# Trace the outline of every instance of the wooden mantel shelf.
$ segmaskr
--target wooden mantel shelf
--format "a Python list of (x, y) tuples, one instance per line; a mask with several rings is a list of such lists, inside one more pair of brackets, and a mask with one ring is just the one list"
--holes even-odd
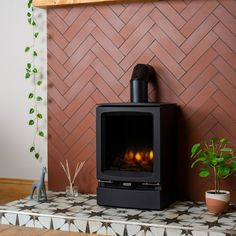
[(40, 7), (42, 8), (62, 6), (69, 5), (85, 4), (98, 3), (116, 3), (121, 2), (125, 3), (132, 2), (143, 2), (146, 0), (33, 0), (33, 5), (36, 7)]

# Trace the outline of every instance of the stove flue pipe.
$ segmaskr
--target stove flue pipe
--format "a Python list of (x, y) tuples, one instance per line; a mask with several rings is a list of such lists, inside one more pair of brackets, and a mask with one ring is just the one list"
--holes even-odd
[(130, 86), (131, 102), (134, 103), (147, 103), (148, 101), (148, 82), (155, 77), (155, 72), (152, 66), (151, 66), (147, 64), (137, 64), (134, 68), (130, 82)]

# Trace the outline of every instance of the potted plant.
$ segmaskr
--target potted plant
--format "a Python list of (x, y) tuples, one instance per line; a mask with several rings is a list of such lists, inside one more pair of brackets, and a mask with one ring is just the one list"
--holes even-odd
[[(199, 171), (199, 177), (208, 177), (212, 172), (214, 176), (214, 190), (210, 190), (206, 191), (205, 195), (206, 199), (206, 204), (209, 212), (216, 214), (219, 214), (227, 211), (230, 199), (230, 191), (221, 190), (220, 185), (220, 180), (225, 179), (231, 175), (231, 174), (236, 173), (236, 157), (234, 154), (235, 150), (231, 147), (229, 141), (224, 138), (219, 139), (217, 138), (211, 138), (208, 143), (206, 143), (203, 145), (198, 143), (193, 145), (191, 151), (191, 157), (193, 160), (191, 167), (192, 168), (199, 162), (208, 167), (208, 168), (201, 168)], [(208, 170), (211, 169), (211, 172)]]

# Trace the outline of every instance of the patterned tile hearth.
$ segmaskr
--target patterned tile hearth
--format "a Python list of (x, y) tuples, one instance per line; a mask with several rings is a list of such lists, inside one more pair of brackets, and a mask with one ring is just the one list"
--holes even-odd
[(236, 206), (232, 205), (228, 213), (223, 215), (216, 216), (208, 213), (204, 203), (186, 202), (177, 202), (173, 204), (168, 208), (162, 211), (153, 211), (118, 208), (114, 208), (98, 206), (96, 200), (96, 195), (80, 195), (74, 198), (68, 197), (62, 192), (48, 192), (48, 202), (36, 202), (28, 198), (15, 201), (0, 207), (0, 224), (6, 224), (51, 229), (79, 232), (90, 233), (119, 236), (198, 236), (236, 236)]

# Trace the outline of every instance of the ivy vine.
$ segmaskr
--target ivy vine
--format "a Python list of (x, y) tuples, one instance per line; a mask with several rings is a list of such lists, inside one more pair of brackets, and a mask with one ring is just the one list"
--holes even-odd
[(38, 55), (38, 53), (36, 47), (36, 43), (39, 36), (39, 32), (37, 30), (37, 24), (35, 19), (34, 8), (32, 2), (32, 0), (28, 0), (27, 5), (28, 8), (27, 13), (27, 20), (28, 24), (32, 27), (33, 37), (32, 45), (30, 46), (25, 47), (25, 54), (26, 52), (29, 56), (30, 54), (30, 59), (26, 65), (25, 68), (25, 79), (30, 80), (32, 80), (33, 84), (32, 90), (30, 91), (28, 95), (28, 99), (32, 101), (32, 104), (28, 112), (30, 117), (28, 123), (29, 126), (33, 126), (34, 128), (34, 134), (31, 146), (30, 145), (29, 151), (33, 154), (36, 159), (39, 159), (40, 155), (37, 147), (36, 146), (36, 141), (38, 137), (44, 137), (44, 133), (40, 128), (40, 123), (43, 118), (42, 114), (39, 110), (39, 105), (43, 100), (43, 99), (39, 94), (39, 87), (42, 86), (43, 82), (39, 75), (39, 70), (36, 64), (36, 59)]

